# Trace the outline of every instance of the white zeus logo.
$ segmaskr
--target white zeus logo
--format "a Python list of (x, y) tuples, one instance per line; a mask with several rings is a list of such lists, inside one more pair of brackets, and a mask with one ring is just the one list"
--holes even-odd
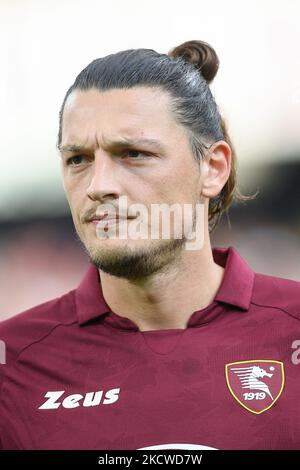
[(101, 404), (105, 405), (115, 403), (119, 398), (120, 388), (115, 388), (107, 391), (103, 398), (103, 391), (89, 392), (84, 395), (80, 394), (74, 394), (65, 396), (63, 400), (57, 401), (64, 395), (65, 391), (48, 391), (45, 395), (46, 401), (37, 409), (56, 409), (61, 406), (68, 409), (75, 408), (82, 406), (85, 407), (90, 407), (97, 406)]

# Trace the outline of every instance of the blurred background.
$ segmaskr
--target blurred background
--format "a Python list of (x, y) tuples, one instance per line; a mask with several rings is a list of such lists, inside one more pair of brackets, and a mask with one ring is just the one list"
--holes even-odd
[(239, 0), (216, 1), (188, 0), (184, 2), (175, 0), (111, 0), (107, 2), (100, 0), (0, 0), (0, 47), (1, 59), (0, 92), (1, 165), (0, 180), (0, 320), (64, 293), (77, 286), (87, 267), (88, 260), (76, 236), (63, 190), (59, 156), (55, 146), (58, 127), (58, 113), (65, 94), (79, 72), (95, 58), (130, 48), (150, 48), (162, 53), (187, 40), (200, 39), (209, 43), (215, 48), (220, 60), (220, 69), (211, 87), (222, 114), (225, 118), (238, 155), (238, 172), (241, 190), (246, 194), (259, 193), (255, 200), (232, 207), (212, 236), (212, 246), (235, 246), (255, 271), (300, 281), (300, 215), (298, 209), (300, 198), (300, 2), (296, 0)]

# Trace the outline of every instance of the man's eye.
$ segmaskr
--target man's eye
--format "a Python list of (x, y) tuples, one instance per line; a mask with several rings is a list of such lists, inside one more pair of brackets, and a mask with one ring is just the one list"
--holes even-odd
[[(119, 155), (122, 159), (127, 157), (131, 159), (140, 160), (145, 159), (149, 157), (149, 155), (143, 152), (137, 150), (129, 149), (123, 152)], [(66, 160), (66, 165), (74, 167), (78, 166), (83, 163), (86, 158), (88, 158), (83, 155), (78, 155), (70, 157)]]
[(68, 158), (66, 162), (67, 166), (78, 166), (81, 162), (82, 164), (82, 159), (85, 157), (82, 155), (78, 155), (76, 156), (75, 156)]
[(129, 149), (130, 150), (125, 150), (121, 155), (122, 158), (124, 158), (128, 157), (132, 159), (144, 159), (148, 157), (148, 155), (142, 152), (137, 150)]

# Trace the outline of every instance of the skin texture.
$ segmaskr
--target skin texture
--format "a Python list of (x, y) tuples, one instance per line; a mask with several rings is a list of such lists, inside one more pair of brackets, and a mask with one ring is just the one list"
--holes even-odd
[[(128, 90), (118, 89), (101, 92), (95, 89), (84, 91), (73, 91), (66, 102), (63, 118), (61, 147), (73, 144), (85, 146), (85, 151), (61, 151), (64, 189), (68, 200), (77, 234), (90, 258), (99, 270), (104, 298), (112, 311), (133, 321), (141, 331), (161, 329), (185, 329), (192, 313), (205, 307), (213, 301), (223, 279), (224, 269), (214, 263), (208, 229), (208, 200), (219, 194), (230, 174), (231, 150), (225, 140), (213, 143), (200, 165), (194, 160), (185, 128), (175, 121), (170, 109), (170, 95), (160, 88), (136, 87)], [(204, 243), (202, 249), (195, 250), (185, 250), (185, 239), (175, 239), (174, 234), (179, 225), (173, 222), (170, 239), (126, 239), (98, 238), (95, 224), (87, 221), (106, 204), (112, 204), (116, 209), (120, 196), (127, 196), (128, 210), (127, 215), (137, 215), (130, 211), (131, 204), (142, 203), (150, 210), (152, 204), (195, 204), (200, 202), (204, 204)], [(141, 139), (150, 138), (160, 141), (162, 149), (145, 144), (129, 149), (109, 145), (109, 141), (124, 139)], [(155, 222), (149, 217), (148, 221), (141, 219), (146, 228)], [(72, 158), (71, 164), (67, 165), (67, 159)], [(190, 230), (196, 225), (190, 224)]]

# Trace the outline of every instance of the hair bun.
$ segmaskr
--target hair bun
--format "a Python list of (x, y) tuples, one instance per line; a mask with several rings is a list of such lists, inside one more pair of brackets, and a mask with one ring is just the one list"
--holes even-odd
[(219, 64), (219, 60), (217, 55), (214, 49), (207, 43), (203, 41), (197, 40), (192, 40), (183, 43), (168, 52), (168, 55), (174, 57), (181, 57), (187, 62), (195, 65), (202, 74), (204, 78), (208, 83), (208, 84), (212, 82), (218, 70)]

